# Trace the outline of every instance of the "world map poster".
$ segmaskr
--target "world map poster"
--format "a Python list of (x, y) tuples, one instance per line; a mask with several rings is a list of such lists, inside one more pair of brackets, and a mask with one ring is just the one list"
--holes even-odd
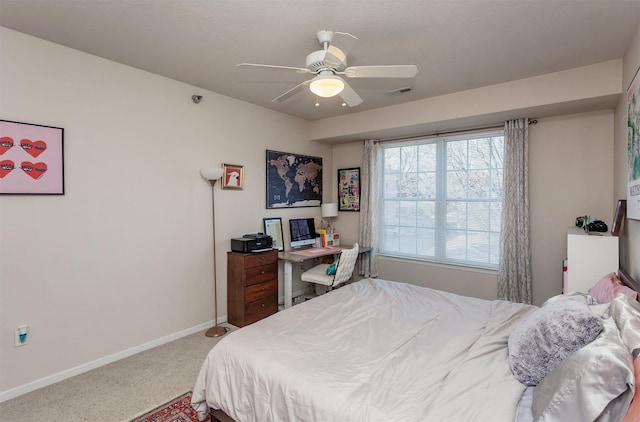
[(266, 174), (267, 180), (266, 205), (267, 209), (295, 207), (316, 207), (322, 204), (322, 158), (292, 153), (266, 150)]

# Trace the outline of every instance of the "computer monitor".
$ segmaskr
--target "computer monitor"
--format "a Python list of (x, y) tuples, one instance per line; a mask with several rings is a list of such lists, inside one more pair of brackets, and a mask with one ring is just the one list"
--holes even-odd
[(290, 219), (289, 223), (291, 239), (291, 248), (297, 249), (305, 245), (314, 245), (316, 236), (315, 223), (313, 218), (298, 218), (296, 219)]

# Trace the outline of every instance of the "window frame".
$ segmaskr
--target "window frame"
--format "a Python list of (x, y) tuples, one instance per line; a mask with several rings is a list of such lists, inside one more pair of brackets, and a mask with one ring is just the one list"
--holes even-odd
[[(474, 268), (485, 270), (497, 270), (501, 259), (500, 238), (502, 227), (501, 215), (504, 186), (503, 174), (504, 168), (504, 129), (501, 127), (444, 134), (384, 142), (380, 145), (378, 204), (379, 255), (439, 264)], [(434, 247), (435, 251), (433, 256), (414, 253), (407, 253), (400, 251), (400, 242), (396, 250), (385, 248), (385, 228), (396, 227), (400, 238), (401, 221), (396, 225), (385, 224), (385, 202), (404, 201), (398, 197), (390, 198), (386, 197), (385, 163), (387, 159), (385, 151), (392, 148), (418, 145), (436, 144), (435, 198), (427, 198), (403, 199), (415, 202), (422, 201), (434, 201)], [(489, 184), (486, 198), (469, 198), (468, 185), (465, 199), (448, 198), (447, 181), (448, 172), (447, 151), (448, 142), (465, 141), (468, 152), (469, 140), (497, 138), (503, 139), (491, 142), (489, 152), (493, 154), (496, 142), (500, 142), (502, 147), (498, 165), (489, 161), (486, 167), (474, 169), (468, 166), (470, 160), (467, 155), (465, 171), (466, 177), (476, 170), (489, 172)], [(487, 219), (487, 230), (475, 230), (468, 227), (469, 217), (465, 212), (465, 242), (463, 259), (447, 257), (447, 204), (456, 201), (463, 202), (466, 211), (471, 203), (486, 203), (489, 213), (496, 212), (494, 204), (498, 204), (500, 214), (497, 232), (490, 213)], [(489, 245), (486, 249), (487, 257), (486, 261), (470, 260), (468, 239), (470, 233), (485, 234)], [(495, 178), (493, 172), (500, 175), (499, 195), (495, 193)], [(417, 231), (420, 227), (416, 219), (416, 223), (410, 227)], [(415, 234), (417, 253), (420, 236)], [(426, 173), (416, 167), (415, 171), (417, 175)], [(493, 242), (497, 242), (497, 250), (490, 246)], [(419, 158), (413, 160), (418, 163)], [(495, 260), (497, 252), (497, 263)]]

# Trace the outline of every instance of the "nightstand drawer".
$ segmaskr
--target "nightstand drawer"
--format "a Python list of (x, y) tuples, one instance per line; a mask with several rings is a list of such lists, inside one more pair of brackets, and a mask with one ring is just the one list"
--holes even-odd
[(277, 291), (278, 287), (276, 280), (251, 285), (245, 288), (245, 301), (248, 303), (256, 301), (270, 296), (277, 295)]
[(268, 265), (266, 266), (259, 267), (248, 269), (246, 271), (246, 277), (245, 282), (247, 286), (271, 280), (277, 280), (277, 268), (273, 265)]
[(255, 322), (273, 314), (277, 312), (277, 295), (274, 295), (255, 302), (247, 303), (245, 306), (245, 325)]
[(256, 267), (269, 264), (277, 263), (278, 259), (277, 253), (256, 253), (258, 254), (253, 254), (245, 256), (244, 265), (245, 269)]

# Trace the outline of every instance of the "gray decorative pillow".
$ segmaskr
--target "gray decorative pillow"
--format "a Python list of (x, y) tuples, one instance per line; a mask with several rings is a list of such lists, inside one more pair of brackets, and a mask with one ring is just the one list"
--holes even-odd
[(508, 339), (509, 363), (515, 378), (523, 384), (528, 385), (536, 385), (558, 364), (568, 356), (594, 340), (603, 329), (603, 323), (601, 318), (590, 311), (587, 305), (580, 300), (554, 300), (530, 314), (520, 322), (513, 331)]

